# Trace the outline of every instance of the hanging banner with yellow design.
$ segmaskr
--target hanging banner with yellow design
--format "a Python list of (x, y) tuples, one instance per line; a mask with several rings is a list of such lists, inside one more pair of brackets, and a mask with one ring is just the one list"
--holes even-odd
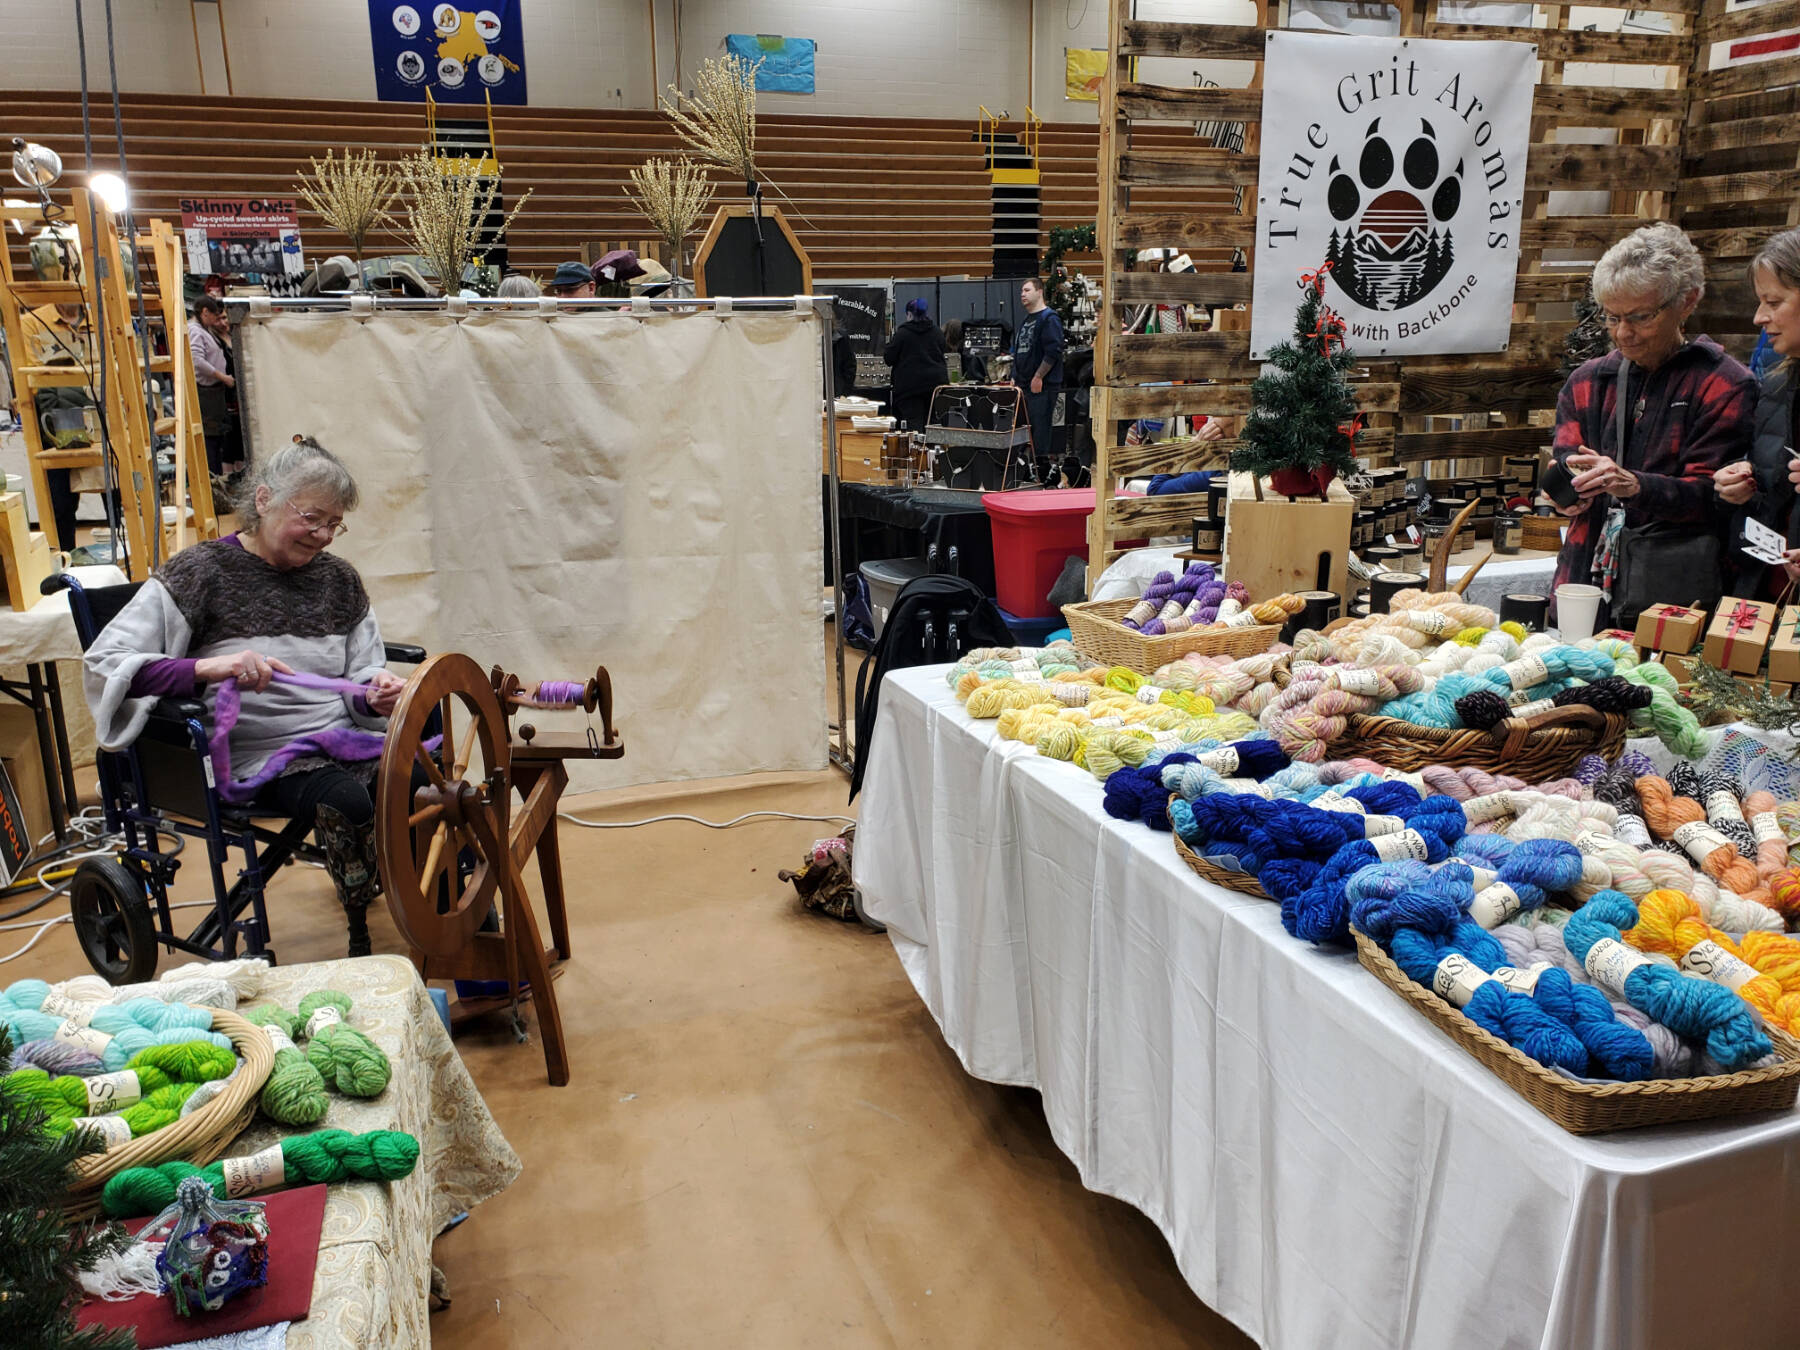
[(1074, 101), (1097, 102), (1105, 72), (1107, 53), (1105, 49), (1085, 49), (1065, 48), (1066, 72), (1066, 99)]

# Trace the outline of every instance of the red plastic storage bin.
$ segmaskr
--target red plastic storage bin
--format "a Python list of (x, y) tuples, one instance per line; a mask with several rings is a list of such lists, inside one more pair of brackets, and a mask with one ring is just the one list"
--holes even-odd
[(993, 539), (997, 600), (1001, 608), (1024, 618), (1051, 617), (1058, 611), (1046, 600), (1068, 557), (1087, 554), (1087, 520), (1095, 508), (1096, 493), (1092, 487), (986, 493), (981, 500), (990, 518)]

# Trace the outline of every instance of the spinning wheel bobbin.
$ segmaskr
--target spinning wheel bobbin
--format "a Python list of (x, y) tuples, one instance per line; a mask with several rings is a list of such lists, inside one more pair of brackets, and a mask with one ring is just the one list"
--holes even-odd
[[(595, 675), (582, 684), (580, 700), (553, 699), (547, 700), (539, 696), (546, 685), (561, 682), (539, 681), (528, 692), (519, 677), (495, 665), (490, 670), (490, 683), (503, 709), (510, 729), (514, 712), (520, 709), (533, 709), (543, 711), (572, 711), (579, 708), (590, 714), (599, 711), (602, 729), (600, 736), (587, 735), (586, 752), (594, 758), (613, 758), (623, 753), (623, 744), (612, 723), (612, 689), (610, 676), (604, 666), (596, 667)], [(520, 739), (528, 744), (536, 743), (538, 732), (533, 724), (521, 723), (518, 729)]]

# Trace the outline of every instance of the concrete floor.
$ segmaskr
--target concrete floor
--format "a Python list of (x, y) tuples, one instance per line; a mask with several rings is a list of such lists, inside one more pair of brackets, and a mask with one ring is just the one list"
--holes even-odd
[[(833, 826), (771, 819), (719, 832), (680, 822), (604, 831), (563, 826), (575, 957), (558, 987), (575, 1078), (566, 1089), (547, 1086), (540, 1047), (515, 1045), (501, 1020), (460, 1033), (459, 1046), (492, 1111), (526, 1164), (522, 1179), (436, 1243), (455, 1301), (432, 1318), (435, 1347), (499, 1347), (1242, 1347), (1252, 1344), (1191, 1294), (1151, 1221), (1122, 1203), (1087, 1192), (1048, 1134), (1036, 1093), (973, 1081), (949, 1052), (883, 936), (804, 912), (777, 872)], [(846, 782), (831, 771), (606, 794), (569, 803), (593, 819), (635, 820), (673, 810), (719, 820), (753, 809), (842, 813)], [(321, 872), (289, 867), (273, 889), (272, 918), (283, 964), (343, 955), (342, 917)], [(60, 978), (86, 969), (65, 923), (0, 976)], [(385, 911), (373, 925), (377, 951), (402, 950)]]

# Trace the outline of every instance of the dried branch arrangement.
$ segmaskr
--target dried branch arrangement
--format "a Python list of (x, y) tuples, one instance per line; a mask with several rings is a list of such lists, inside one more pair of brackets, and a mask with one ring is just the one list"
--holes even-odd
[(650, 222), (666, 244), (674, 273), (679, 276), (685, 260), (685, 239), (692, 232), (713, 196), (714, 188), (700, 165), (684, 156), (672, 161), (654, 157), (629, 173), (633, 187), (624, 188), (625, 195)]
[(360, 272), (365, 242), (377, 229), (394, 224), (390, 211), (399, 190), (395, 169), (377, 159), (373, 150), (345, 150), (340, 160), (329, 148), (324, 162), (309, 160), (311, 174), (301, 173), (296, 182), (296, 193), (332, 228), (348, 237)]
[[(481, 246), (481, 230), (498, 192), (498, 180), (484, 180), (471, 173), (444, 173), (440, 160), (423, 148), (399, 160), (398, 173), (408, 234), (413, 250), (432, 265), (446, 294), (454, 294), (460, 287), (463, 270)], [(531, 196), (529, 189), (500, 223), (499, 232), (505, 231)]]
[(696, 74), (694, 95), (685, 95), (674, 85), (669, 86), (669, 97), (658, 99), (662, 110), (670, 118), (680, 139), (704, 162), (738, 173), (747, 184), (755, 181), (755, 138), (756, 132), (755, 75), (762, 62), (749, 62), (730, 54), (722, 59), (707, 59)]

